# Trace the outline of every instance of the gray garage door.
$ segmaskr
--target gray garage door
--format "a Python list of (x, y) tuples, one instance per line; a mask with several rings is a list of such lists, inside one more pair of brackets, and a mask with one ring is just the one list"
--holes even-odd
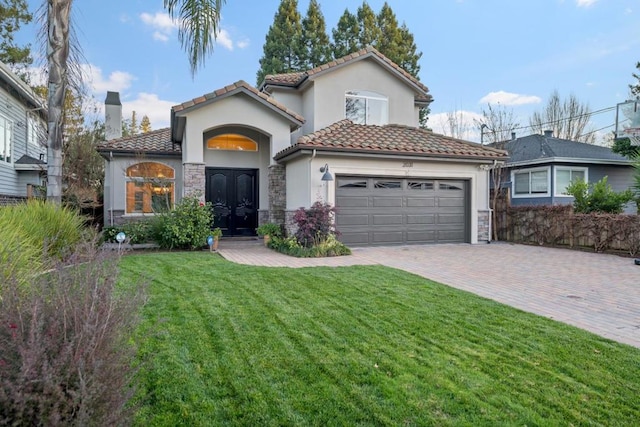
[(468, 242), (469, 217), (468, 210), (468, 182), (464, 180), (450, 180), (410, 178), (352, 177), (340, 176), (336, 178), (336, 228), (341, 233), (340, 240), (349, 245), (403, 244), (426, 243), (457, 243)]

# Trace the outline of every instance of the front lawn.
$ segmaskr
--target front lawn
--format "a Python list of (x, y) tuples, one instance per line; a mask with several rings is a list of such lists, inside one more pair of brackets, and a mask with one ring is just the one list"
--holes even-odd
[(452, 425), (634, 425), (640, 417), (640, 350), (612, 342), (572, 327), (532, 315), (393, 269), (377, 266), (296, 269), (253, 267), (233, 264), (209, 253), (163, 253), (126, 256), (121, 262), (121, 280), (138, 280), (139, 274), (149, 279), (150, 302), (144, 308), (145, 319), (136, 334), (143, 366), (139, 376), (138, 425)]

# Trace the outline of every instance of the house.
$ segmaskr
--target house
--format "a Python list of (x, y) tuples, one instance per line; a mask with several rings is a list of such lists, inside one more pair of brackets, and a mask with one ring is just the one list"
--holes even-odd
[[(504, 149), (508, 151), (510, 157), (506, 165), (505, 185), (510, 188), (512, 205), (533, 205), (548, 204), (552, 205), (569, 204), (573, 203), (573, 197), (566, 194), (566, 188), (574, 179), (582, 179), (593, 184), (606, 176), (614, 191), (624, 191), (633, 185), (634, 169), (630, 160), (613, 152), (610, 148), (553, 137), (552, 131), (545, 131), (543, 135), (537, 134), (512, 139), (505, 144)], [(635, 203), (629, 203), (625, 209), (625, 213), (636, 213)]]
[(15, 203), (25, 199), (33, 194), (42, 185), (46, 183), (46, 151), (44, 142), (46, 141), (46, 109), (41, 99), (32, 91), (30, 87), (11, 71), (8, 66), (0, 61), (0, 206)]
[(117, 93), (109, 92), (106, 101), (107, 129), (108, 137), (99, 150), (106, 161), (105, 192), (105, 224), (114, 224), (152, 214), (155, 206), (172, 206), (182, 195), (195, 194), (213, 205), (216, 226), (222, 228), (226, 236), (254, 235), (258, 223), (271, 222), (290, 225), (295, 210), (320, 200), (337, 207), (336, 225), (342, 241), (350, 245), (463, 242), (475, 243), (487, 240), (489, 227), (488, 171), (491, 166), (506, 159), (506, 152), (437, 134), (418, 127), (420, 109), (433, 101), (427, 87), (373, 48), (369, 47), (305, 72), (267, 76), (258, 89), (242, 80), (171, 108), (171, 128), (125, 138), (118, 137), (121, 121), (120, 101)]

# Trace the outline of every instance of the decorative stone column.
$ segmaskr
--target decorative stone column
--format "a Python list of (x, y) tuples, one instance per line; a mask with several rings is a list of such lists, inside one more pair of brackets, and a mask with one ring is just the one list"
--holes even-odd
[(205, 163), (184, 163), (183, 172), (184, 176), (183, 185), (183, 192), (184, 196), (194, 196), (199, 197), (201, 201), (205, 200)]
[(477, 232), (478, 242), (488, 242), (491, 236), (489, 235), (490, 231), (490, 210), (478, 210), (478, 223)]
[(286, 195), (286, 170), (284, 165), (275, 164), (269, 166), (268, 178), (269, 198), (269, 221), (281, 225), (285, 223)]

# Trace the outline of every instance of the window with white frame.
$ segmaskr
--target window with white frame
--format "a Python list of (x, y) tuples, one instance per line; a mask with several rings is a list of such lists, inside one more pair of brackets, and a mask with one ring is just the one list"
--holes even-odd
[(11, 163), (12, 161), (12, 137), (11, 139), (12, 122), (4, 117), (0, 115), (0, 162)]
[(516, 171), (512, 172), (513, 194), (513, 197), (541, 197), (548, 196), (550, 193), (549, 187), (550, 183), (549, 176), (549, 167), (545, 168), (541, 168)]
[(567, 194), (566, 190), (569, 185), (576, 180), (587, 181), (588, 179), (587, 175), (588, 169), (583, 167), (555, 167), (555, 183), (554, 187), (556, 196), (566, 196)]
[(347, 91), (345, 95), (345, 117), (353, 122), (357, 124), (376, 125), (384, 125), (388, 123), (388, 97), (374, 92), (366, 91)]
[(28, 117), (28, 124), (27, 135), (28, 143), (35, 147), (41, 148), (44, 135), (44, 130), (38, 118), (31, 114)]

